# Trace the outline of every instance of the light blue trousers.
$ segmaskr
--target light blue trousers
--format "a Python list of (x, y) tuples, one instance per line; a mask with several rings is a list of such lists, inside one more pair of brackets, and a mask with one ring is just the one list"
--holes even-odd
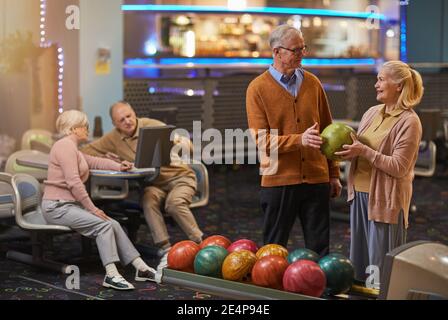
[(404, 220), (403, 211), (399, 212), (399, 224), (391, 224), (372, 221), (368, 220), (368, 205), (369, 193), (355, 192), (355, 197), (350, 206), (350, 220), (351, 234), (350, 259), (354, 265), (355, 269), (355, 280), (364, 281), (371, 274), (366, 272), (367, 266), (377, 266), (381, 274), (385, 255), (390, 251), (406, 243), (406, 230), (404, 226)]

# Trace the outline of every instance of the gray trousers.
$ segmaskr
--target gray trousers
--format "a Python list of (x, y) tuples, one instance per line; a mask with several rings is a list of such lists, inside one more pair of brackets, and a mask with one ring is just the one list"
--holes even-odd
[(82, 208), (78, 203), (62, 201), (44, 200), (42, 203), (43, 215), (46, 221), (50, 224), (67, 226), (84, 236), (91, 238), (95, 238), (98, 249), (103, 266), (121, 261), (123, 265), (127, 265), (135, 259), (140, 256), (119, 223), (115, 220), (111, 219), (106, 221), (96, 216)]
[(369, 193), (355, 192), (355, 197), (352, 202), (350, 208), (351, 245), (350, 246), (350, 259), (353, 263), (355, 268), (355, 280), (365, 281), (370, 274), (365, 272), (368, 266), (377, 266), (381, 272), (385, 256), (388, 252), (399, 246), (405, 244), (406, 240), (406, 230), (404, 226), (403, 210), (399, 213), (399, 224), (391, 224), (372, 221), (368, 220), (368, 205)]

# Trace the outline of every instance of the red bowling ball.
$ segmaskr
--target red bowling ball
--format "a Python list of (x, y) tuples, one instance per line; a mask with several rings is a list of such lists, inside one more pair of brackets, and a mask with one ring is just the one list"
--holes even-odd
[(309, 260), (299, 260), (290, 265), (286, 270), (283, 277), (283, 284), (284, 290), (310, 296), (319, 297), (322, 295), (326, 287), (326, 277), (324, 273), (317, 263)]
[(256, 243), (254, 241), (247, 239), (241, 239), (232, 243), (227, 249), (229, 253), (230, 253), (243, 250), (247, 250), (252, 252), (255, 253), (258, 251), (258, 247)]
[(202, 249), (207, 246), (218, 246), (222, 247), (226, 249), (230, 246), (231, 242), (229, 239), (223, 236), (219, 235), (212, 235), (214, 236), (210, 236), (203, 240), (200, 244), (200, 248)]
[(175, 244), (170, 250), (167, 257), (168, 268), (176, 270), (188, 272), (193, 273), (194, 271), (194, 261), (196, 255), (200, 249), (199, 245), (194, 242), (189, 240), (184, 240), (186, 241), (181, 241)]
[(257, 285), (270, 288), (281, 290), (283, 287), (283, 276), (289, 264), (285, 258), (279, 256), (269, 255), (271, 256), (266, 256), (258, 260), (255, 264), (252, 270), (252, 282)]

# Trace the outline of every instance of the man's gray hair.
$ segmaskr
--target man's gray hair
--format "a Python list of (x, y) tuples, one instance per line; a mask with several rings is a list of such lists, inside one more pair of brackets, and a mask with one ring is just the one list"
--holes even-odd
[(129, 102), (122, 100), (120, 101), (119, 101), (110, 106), (109, 111), (110, 118), (113, 120), (113, 112), (116, 106), (123, 104), (128, 106), (132, 109), (133, 109)]
[(282, 45), (283, 41), (284, 40), (290, 37), (294, 34), (298, 34), (301, 37), (303, 37), (302, 32), (298, 29), (286, 24), (284, 24), (275, 28), (272, 32), (269, 39), (269, 43), (272, 50), (273, 49)]

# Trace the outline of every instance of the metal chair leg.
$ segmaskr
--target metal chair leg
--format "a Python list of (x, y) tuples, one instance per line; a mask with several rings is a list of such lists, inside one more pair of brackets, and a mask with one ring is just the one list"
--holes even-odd
[(69, 265), (45, 259), (43, 256), (43, 250), (42, 246), (41, 237), (37, 232), (31, 232), (32, 250), (32, 255), (27, 254), (20, 252), (12, 250), (7, 252), (6, 257), (11, 260), (42, 268), (63, 273), (64, 274), (70, 274)]

